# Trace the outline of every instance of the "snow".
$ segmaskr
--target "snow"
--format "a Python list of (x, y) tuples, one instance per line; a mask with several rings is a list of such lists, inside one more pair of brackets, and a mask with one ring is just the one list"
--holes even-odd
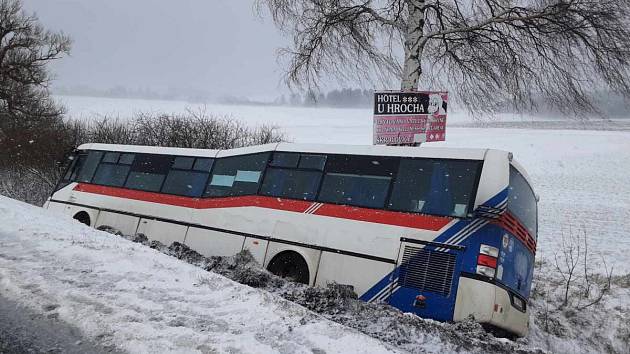
[(89, 337), (134, 353), (232, 352), (263, 353), (380, 353), (397, 351), (376, 340), (322, 318), (300, 306), (263, 291), (250, 288), (116, 236), (89, 228), (73, 221), (68, 217), (0, 196), (0, 290), (4, 296), (39, 310), (57, 313), (60, 319), (76, 325)]

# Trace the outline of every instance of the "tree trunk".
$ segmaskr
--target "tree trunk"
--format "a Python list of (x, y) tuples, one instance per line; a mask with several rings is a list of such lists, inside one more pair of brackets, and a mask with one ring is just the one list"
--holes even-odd
[(423, 28), (425, 23), (424, 18), (424, 10), (425, 0), (407, 0), (408, 19), (407, 20), (407, 32), (405, 38), (405, 60), (403, 70), (401, 89), (404, 91), (414, 91), (418, 89), (420, 76), (422, 72), (421, 63), (421, 54), (424, 46), (423, 33)]

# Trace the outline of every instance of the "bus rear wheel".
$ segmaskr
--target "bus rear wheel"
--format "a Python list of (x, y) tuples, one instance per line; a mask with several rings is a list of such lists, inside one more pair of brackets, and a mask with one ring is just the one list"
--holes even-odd
[(309, 284), (310, 277), (307, 263), (299, 253), (292, 251), (284, 251), (274, 257), (269, 264), (267, 268), (272, 274), (300, 283)]
[(82, 211), (76, 214), (75, 214), (73, 218), (81, 223), (82, 223), (88, 226), (91, 226), (91, 222), (90, 217), (88, 213), (84, 211)]

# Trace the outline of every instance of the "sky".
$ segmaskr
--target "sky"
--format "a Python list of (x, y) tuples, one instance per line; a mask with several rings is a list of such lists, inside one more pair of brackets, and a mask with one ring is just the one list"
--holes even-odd
[(27, 11), (36, 13), (43, 25), (48, 29), (66, 32), (73, 40), (71, 55), (51, 65), (56, 77), (52, 87), (69, 87), (84, 86), (101, 89), (117, 86), (163, 90), (169, 89), (206, 92), (212, 95), (241, 95), (253, 97), (273, 97), (287, 90), (282, 81), (283, 70), (277, 60), (276, 50), (290, 43), (290, 39), (279, 32), (268, 15), (261, 17), (254, 9), (252, 0), (23, 0)]

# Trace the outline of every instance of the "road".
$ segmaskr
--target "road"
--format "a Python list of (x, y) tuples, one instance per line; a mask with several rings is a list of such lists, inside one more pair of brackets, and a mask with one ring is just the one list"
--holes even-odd
[(114, 348), (103, 346), (83, 338), (79, 330), (59, 320), (54, 309), (42, 309), (46, 314), (41, 314), (25, 308), (15, 302), (3, 297), (0, 293), (0, 354), (47, 353), (66, 353), (70, 354), (89, 353), (101, 354), (108, 353), (121, 353)]

